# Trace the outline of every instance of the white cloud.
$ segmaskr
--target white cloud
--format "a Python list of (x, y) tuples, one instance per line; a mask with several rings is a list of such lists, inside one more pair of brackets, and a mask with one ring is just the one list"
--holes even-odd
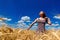
[(30, 17), (26, 16), (21, 17), (21, 20), (19, 20), (17, 26), (20, 27), (27, 27), (28, 25), (24, 22), (30, 22)]
[(60, 19), (60, 16), (55, 16), (52, 18)]
[[(24, 28), (25, 29), (29, 27), (30, 24), (31, 24), (30, 17), (26, 16), (21, 17), (21, 20), (18, 21), (18, 24), (16, 25), (17, 26), (17, 28)], [(37, 23), (33, 25), (31, 29), (36, 29), (37, 28)], [(27, 22), (27, 23), (26, 22)], [(27, 24), (28, 23), (28, 24)]]
[(26, 28), (30, 25), (25, 23), (27, 22), (30, 23), (30, 17), (26, 16), (24, 16), (20, 18), (22, 19), (17, 22), (19, 24), (15, 25), (20, 28)]
[(59, 24), (52, 24), (52, 26), (59, 26)]
[(30, 22), (30, 17), (28, 16), (24, 16), (22, 17), (21, 18), (22, 21)]
[(18, 23), (23, 23), (24, 21), (23, 20), (19, 20)]
[(60, 24), (58, 23), (53, 23), (52, 25), (46, 24), (46, 29), (60, 29), (59, 25), (60, 27)]
[(4, 21), (9, 21), (13, 20), (8, 18), (2, 17), (0, 17), (0, 26), (4, 25), (8, 25), (9, 24)]
[(13, 19), (5, 18), (0, 18), (0, 21), (11, 21)]
[(13, 19), (6, 18), (2, 18), (2, 19), (7, 21), (11, 21)]
[(27, 27), (26, 23), (21, 23), (17, 24), (18, 27), (21, 28)]
[(57, 29), (59, 28), (56, 28), (60, 26), (58, 23), (56, 24), (53, 23), (52, 25), (46, 24), (46, 29)]
[(59, 26), (58, 22), (57, 24), (55, 24), (53, 23), (52, 25), (46, 24), (46, 26), (51, 26), (52, 27)]

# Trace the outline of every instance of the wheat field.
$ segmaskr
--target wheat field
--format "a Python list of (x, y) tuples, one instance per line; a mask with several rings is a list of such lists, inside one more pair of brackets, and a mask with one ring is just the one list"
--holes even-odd
[(26, 30), (23, 30), (19, 28), (16, 29), (14, 28), (3, 26), (1, 27), (0, 28), (0, 40), (60, 40), (60, 30), (48, 30), (44, 33), (41, 33), (37, 35), (35, 31), (33, 30), (28, 30), (30, 31)]

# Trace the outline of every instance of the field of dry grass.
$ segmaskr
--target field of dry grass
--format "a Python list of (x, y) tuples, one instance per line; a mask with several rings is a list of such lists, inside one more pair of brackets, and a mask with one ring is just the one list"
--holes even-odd
[(60, 30), (49, 30), (42, 34), (40, 34), (36, 36), (36, 35), (35, 31), (29, 30), (30, 31), (26, 30), (18, 29), (19, 28), (16, 29), (4, 26), (0, 27), (0, 40), (60, 40)]

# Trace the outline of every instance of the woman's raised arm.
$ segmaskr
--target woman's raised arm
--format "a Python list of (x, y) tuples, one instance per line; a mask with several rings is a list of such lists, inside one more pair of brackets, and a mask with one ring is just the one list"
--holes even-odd
[(51, 25), (51, 22), (49, 17), (48, 20), (48, 24)]
[(36, 23), (38, 18), (34, 20), (35, 21), (31, 23), (33, 24), (30, 24), (29, 28), (26, 30), (28, 30)]

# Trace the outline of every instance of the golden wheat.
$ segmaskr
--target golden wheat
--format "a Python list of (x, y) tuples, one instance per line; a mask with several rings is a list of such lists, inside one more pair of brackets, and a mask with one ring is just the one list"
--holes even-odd
[(0, 40), (60, 40), (60, 30), (48, 30), (44, 33), (40, 34), (37, 35), (35, 31), (30, 30), (28, 31), (29, 30), (16, 29), (8, 27), (2, 26), (4, 27), (0, 27)]

